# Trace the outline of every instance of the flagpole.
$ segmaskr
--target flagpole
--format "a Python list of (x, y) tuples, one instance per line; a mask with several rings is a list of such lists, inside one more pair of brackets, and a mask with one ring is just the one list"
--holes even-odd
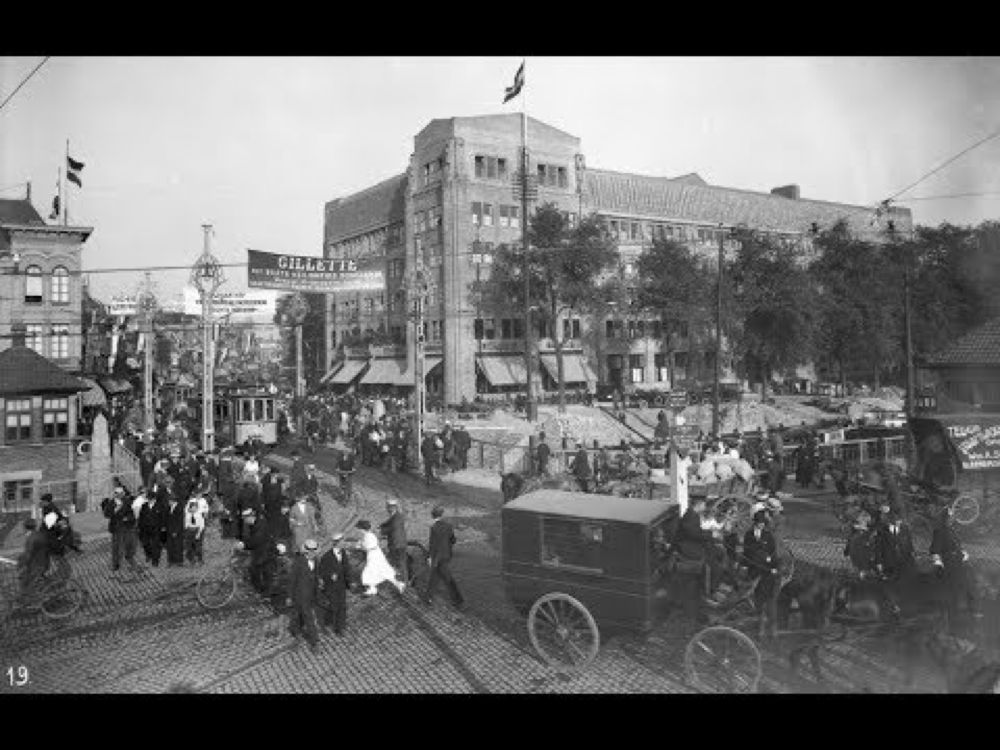
[[(532, 340), (529, 271), (528, 212), (529, 166), (526, 103), (526, 86), (523, 82), (520, 93), (522, 97), (522, 183), (521, 187), (522, 219), (522, 248), (524, 256), (524, 265), (523, 270), (524, 280), (525, 330), (524, 334), (526, 381), (526, 416), (529, 423), (537, 420), (532, 374), (531, 344)], [(526, 59), (522, 63), (524, 74), (524, 80), (526, 83)]]
[(62, 169), (59, 167), (57, 175), (57, 189), (59, 198), (58, 211), (55, 218), (57, 224), (64, 209), (63, 196)]
[[(63, 219), (64, 219), (64, 226), (68, 226), (68, 217), (69, 195), (69, 191), (67, 186), (65, 193), (65, 199)], [(66, 158), (67, 170), (69, 163), (69, 140), (67, 137), (66, 144)]]

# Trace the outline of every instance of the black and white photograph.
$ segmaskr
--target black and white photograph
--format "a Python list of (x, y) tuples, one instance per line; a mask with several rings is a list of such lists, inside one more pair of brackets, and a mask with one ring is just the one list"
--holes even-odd
[(65, 694), (668, 695), (798, 695), (1000, 693), (1000, 56), (571, 57), (516, 55), (458, 57), (0, 56), (0, 696)]

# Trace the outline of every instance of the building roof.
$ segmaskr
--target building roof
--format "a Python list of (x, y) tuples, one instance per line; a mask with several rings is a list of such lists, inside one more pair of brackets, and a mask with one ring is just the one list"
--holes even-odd
[(359, 192), (326, 203), (326, 242), (331, 242), (356, 235), (395, 222), (402, 222), (405, 218), (405, 200), (407, 177), (405, 172)]
[[(0, 199), (0, 226), (9, 224), (16, 225), (37, 225), (44, 226), (45, 222), (35, 209), (30, 201), (23, 199)], [(9, 249), (9, 240), (6, 232), (0, 231), (0, 251), (5, 251)]]
[(648, 524), (667, 511), (672, 507), (660, 501), (573, 492), (550, 489), (542, 489), (518, 497), (503, 506), (503, 512), (514, 510), (596, 520), (617, 521), (636, 524)]
[[(662, 217), (692, 222), (730, 226), (742, 224), (764, 231), (789, 232), (806, 232), (814, 222), (827, 229), (842, 218), (847, 220), (849, 229), (859, 234), (870, 232), (874, 208), (806, 199), (793, 199), (778, 195), (705, 184), (698, 175), (690, 174), (674, 179), (587, 168), (583, 174), (584, 201), (588, 209), (604, 213)], [(912, 220), (910, 210), (894, 208), (891, 213), (901, 231), (911, 228)]]
[(1000, 366), (1000, 316), (989, 321), (961, 337), (942, 351), (928, 357), (927, 364), (931, 366), (972, 365), (981, 365)]
[(15, 346), (0, 352), (0, 394), (7, 396), (48, 393), (74, 393), (89, 390), (89, 386), (85, 383), (67, 373), (52, 362), (28, 347)]

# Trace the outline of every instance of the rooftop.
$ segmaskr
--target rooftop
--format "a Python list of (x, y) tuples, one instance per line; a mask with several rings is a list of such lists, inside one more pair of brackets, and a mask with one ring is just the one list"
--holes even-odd
[(927, 358), (927, 364), (931, 366), (970, 365), (977, 365), (1000, 366), (1000, 317), (997, 317), (974, 329), (958, 339), (943, 350)]
[(589, 494), (548, 489), (543, 489), (526, 494), (516, 498), (503, 506), (503, 511), (514, 510), (596, 520), (617, 521), (647, 525), (672, 507), (660, 501), (627, 498), (605, 495)]
[(22, 346), (15, 346), (0, 352), (0, 394), (7, 396), (47, 393), (74, 393), (89, 390), (90, 385), (68, 374), (52, 362), (29, 348)]
[(405, 194), (407, 182), (407, 176), (405, 172), (358, 192), (326, 203), (326, 242), (335, 241), (368, 231), (405, 218)]

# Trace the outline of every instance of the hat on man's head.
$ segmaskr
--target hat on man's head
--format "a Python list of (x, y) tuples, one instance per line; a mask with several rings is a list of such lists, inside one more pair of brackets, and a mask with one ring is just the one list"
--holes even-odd
[(246, 516), (250, 516), (255, 515), (255, 512), (253, 508), (247, 508), (242, 511), (242, 515), (246, 517)]
[(444, 515), (444, 508), (440, 505), (436, 505), (432, 510), (431, 514), (433, 518), (439, 518)]
[(313, 539), (307, 539), (303, 545), (303, 549), (307, 551), (316, 551), (318, 548), (318, 543)]
[(344, 534), (342, 533), (336, 533), (331, 536), (331, 541), (335, 543), (343, 540), (344, 538)]
[(123, 487), (119, 485), (114, 488), (113, 491), (114, 494), (124, 494), (125, 490), (124, 487)]
[(387, 505), (394, 506), (398, 506), (399, 504), (398, 500), (394, 498), (389, 498), (387, 501)]

